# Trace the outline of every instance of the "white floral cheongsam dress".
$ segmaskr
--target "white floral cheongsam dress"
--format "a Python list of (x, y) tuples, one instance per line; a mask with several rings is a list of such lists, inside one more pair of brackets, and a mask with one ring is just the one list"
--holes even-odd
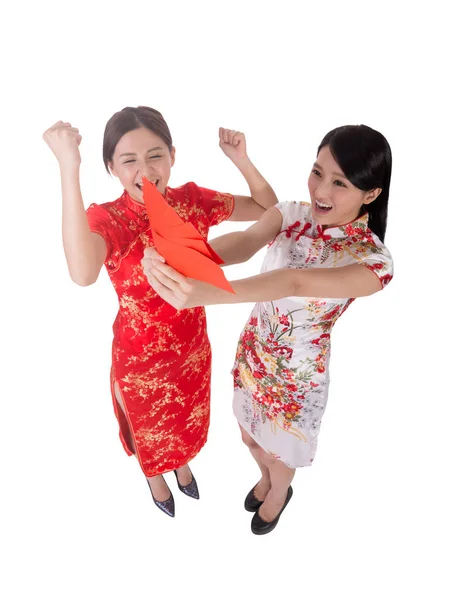
[[(291, 468), (310, 466), (314, 458), (321, 421), (327, 402), (329, 379), (330, 335), (334, 323), (351, 303), (353, 298), (322, 298), (288, 297), (276, 301), (257, 303), (240, 337), (233, 371), (234, 379), (234, 413), (240, 424), (266, 452), (281, 460)], [(283, 216), (282, 229), (267, 251), (261, 272), (284, 268), (314, 268), (337, 267), (358, 263), (372, 270), (380, 280), (383, 287), (392, 279), (393, 265), (390, 253), (368, 226), (367, 213), (347, 225), (323, 229), (313, 221), (310, 204), (299, 202), (286, 202), (275, 205)]]

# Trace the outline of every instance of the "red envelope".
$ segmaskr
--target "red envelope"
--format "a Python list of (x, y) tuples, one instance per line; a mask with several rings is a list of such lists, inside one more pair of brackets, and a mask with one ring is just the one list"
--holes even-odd
[(143, 178), (143, 196), (148, 215), (155, 246), (160, 255), (165, 259), (166, 263), (185, 276), (214, 285), (229, 292), (234, 293), (222, 270), (218, 265), (225, 263), (206, 242), (192, 223), (183, 221), (170, 205), (166, 201), (154, 184)]

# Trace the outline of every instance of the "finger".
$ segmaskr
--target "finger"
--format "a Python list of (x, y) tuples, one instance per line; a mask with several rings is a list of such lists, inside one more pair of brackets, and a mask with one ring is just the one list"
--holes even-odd
[(234, 130), (229, 130), (228, 133), (228, 142), (231, 144), (233, 144), (233, 140), (234, 136), (237, 132)]
[(243, 133), (238, 131), (234, 134), (233, 139), (233, 143), (238, 144), (242, 141), (244, 141), (245, 137)]
[(144, 271), (145, 271), (151, 268), (152, 264), (152, 259), (148, 257), (143, 257), (140, 262)]
[[(165, 289), (168, 291), (164, 293), (172, 293), (172, 305), (177, 306), (173, 303), (179, 303), (178, 306), (180, 307), (184, 306), (188, 299), (188, 294), (182, 289), (182, 285), (167, 277), (163, 273), (159, 271), (155, 268), (150, 269), (150, 276), (156, 280), (162, 287), (158, 289)], [(193, 287), (188, 286), (190, 290)]]
[(172, 306), (178, 310), (181, 308), (181, 304), (175, 297), (173, 293), (164, 286), (152, 275), (150, 277), (150, 283), (153, 288), (158, 295), (165, 301)]
[(224, 143), (230, 143), (230, 136), (231, 130), (229, 129), (224, 129), (223, 135)]
[(62, 125), (63, 125), (63, 121), (59, 120), (50, 127), (49, 126), (48, 131), (52, 130)]
[(157, 294), (162, 298), (167, 301), (171, 296), (171, 292), (168, 288), (161, 284), (159, 280), (151, 273), (148, 275), (148, 279), (150, 284)]
[(150, 270), (150, 275), (158, 281), (158, 282), (172, 293), (175, 302), (179, 302), (179, 307), (185, 306), (189, 297), (189, 294), (192, 290), (193, 286), (188, 283), (179, 283), (168, 277), (159, 270), (162, 265), (156, 262), (154, 266)]
[(149, 269), (150, 274), (159, 281), (159, 283), (163, 285), (170, 290), (177, 293), (180, 289), (180, 283), (179, 283), (158, 269), (155, 262)]
[(144, 253), (144, 257), (152, 259), (161, 261), (161, 262), (165, 263), (165, 259), (160, 255), (154, 246), (149, 246), (145, 248)]
[(188, 283), (186, 277), (176, 270), (168, 265), (157, 261), (154, 263), (154, 267), (167, 277), (182, 286), (191, 287)]

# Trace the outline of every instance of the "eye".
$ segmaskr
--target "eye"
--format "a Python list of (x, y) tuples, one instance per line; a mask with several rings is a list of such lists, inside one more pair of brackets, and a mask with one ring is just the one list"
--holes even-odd
[(123, 165), (124, 164), (126, 164), (130, 163), (135, 162), (135, 159), (131, 159), (124, 161)]
[(312, 172), (314, 174), (317, 176), (321, 176), (321, 172), (320, 174), (319, 170), (315, 169), (313, 169)]
[(151, 156), (148, 158), (153, 159), (158, 159), (163, 157), (160, 155), (153, 155), (155, 156)]
[(339, 180), (335, 180), (334, 183), (336, 185), (341, 187), (345, 187), (345, 188), (347, 187), (343, 182)]

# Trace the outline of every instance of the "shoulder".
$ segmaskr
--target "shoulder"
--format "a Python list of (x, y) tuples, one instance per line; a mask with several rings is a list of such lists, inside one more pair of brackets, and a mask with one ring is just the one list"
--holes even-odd
[(363, 264), (372, 270), (380, 279), (383, 286), (387, 285), (393, 277), (394, 270), (393, 259), (389, 250), (379, 238), (368, 229), (366, 239), (353, 243), (351, 249), (356, 258), (359, 263)]
[(283, 219), (283, 223), (291, 221), (291, 222), (298, 221), (304, 222), (310, 218), (311, 214), (311, 204), (306, 202), (292, 201), (285, 202), (280, 202), (275, 205), (275, 207), (282, 215)]
[(389, 250), (387, 247), (371, 230), (367, 229), (365, 234), (365, 238), (357, 243), (361, 247), (363, 252), (367, 254), (374, 255), (381, 255), (390, 259), (392, 258)]
[(298, 213), (305, 213), (311, 209), (311, 204), (306, 202), (290, 201), (283, 202), (278, 202), (275, 206), (280, 212), (285, 213), (291, 212)]
[(192, 182), (188, 182), (176, 187), (167, 187), (168, 192), (173, 195), (200, 195), (200, 188), (196, 183)]
[(102, 203), (91, 203), (86, 210), (87, 213), (99, 215), (110, 216), (114, 217), (121, 215), (124, 211), (125, 206), (123, 204), (121, 195), (121, 197), (113, 201)]
[(90, 228), (94, 232), (102, 234), (104, 237), (109, 236), (117, 237), (118, 235), (122, 236), (127, 233), (130, 228), (135, 229), (133, 215), (123, 200), (123, 196), (114, 201), (102, 203), (93, 203), (88, 206), (86, 213)]

